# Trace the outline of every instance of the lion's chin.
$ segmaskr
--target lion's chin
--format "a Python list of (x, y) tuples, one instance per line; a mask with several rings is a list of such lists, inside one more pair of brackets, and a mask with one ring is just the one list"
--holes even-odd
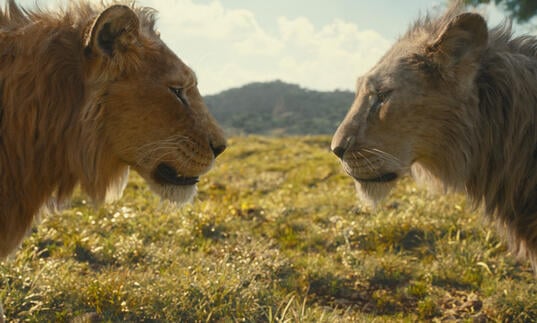
[(172, 185), (163, 185), (152, 181), (148, 183), (150, 188), (163, 199), (179, 204), (191, 203), (197, 192), (197, 185), (182, 186)]
[(355, 185), (358, 197), (362, 201), (370, 206), (375, 207), (388, 195), (395, 184), (394, 182), (378, 182), (380, 183), (372, 182), (362, 182), (355, 180)]

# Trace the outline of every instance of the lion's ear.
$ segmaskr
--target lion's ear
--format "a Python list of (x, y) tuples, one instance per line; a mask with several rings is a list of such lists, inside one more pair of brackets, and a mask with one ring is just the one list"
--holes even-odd
[(139, 19), (132, 9), (123, 5), (113, 5), (102, 12), (95, 20), (87, 37), (86, 42), (86, 49), (94, 53), (100, 53), (108, 56), (112, 56), (117, 52), (122, 52), (127, 50), (129, 46), (137, 41), (139, 36)]
[(433, 56), (433, 60), (438, 64), (447, 68), (456, 66), (461, 62), (472, 63), (476, 61), (487, 46), (488, 38), (488, 31), (486, 22), (481, 15), (473, 13), (463, 13), (452, 19), (428, 49)]

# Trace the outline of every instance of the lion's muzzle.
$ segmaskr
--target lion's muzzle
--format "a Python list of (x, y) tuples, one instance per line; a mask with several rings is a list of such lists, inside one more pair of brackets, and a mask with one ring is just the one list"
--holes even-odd
[(179, 175), (175, 168), (170, 166), (165, 163), (160, 163), (157, 167), (153, 175), (155, 181), (160, 184), (164, 185), (185, 186), (191, 186), (197, 184), (199, 181), (199, 177), (186, 177)]

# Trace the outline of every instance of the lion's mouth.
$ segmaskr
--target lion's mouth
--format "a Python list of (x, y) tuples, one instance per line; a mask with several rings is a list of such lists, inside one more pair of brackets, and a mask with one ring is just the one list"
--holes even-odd
[(393, 181), (397, 179), (398, 175), (393, 172), (389, 172), (391, 173), (386, 173), (380, 176), (372, 178), (360, 178), (353, 176), (357, 181), (364, 183), (384, 183)]
[(157, 183), (164, 185), (187, 186), (191, 186), (197, 184), (199, 181), (199, 177), (186, 177), (179, 175), (176, 169), (164, 163), (160, 163), (157, 167), (153, 175), (154, 178)]

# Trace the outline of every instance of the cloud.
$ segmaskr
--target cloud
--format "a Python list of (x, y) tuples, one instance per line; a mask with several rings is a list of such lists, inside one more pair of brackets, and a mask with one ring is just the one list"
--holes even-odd
[(279, 16), (275, 22), (277, 28), (271, 31), (264, 29), (259, 23), (254, 13), (248, 10), (227, 8), (218, 0), (205, 3), (196, 3), (191, 0), (142, 0), (141, 4), (153, 7), (159, 11), (158, 27), (165, 42), (196, 71), (202, 93), (213, 93), (250, 82), (279, 79), (289, 82), (297, 83), (305, 87), (324, 90), (343, 89), (353, 89), (356, 77), (369, 69), (389, 47), (391, 42), (373, 30), (361, 30), (355, 24), (341, 20), (335, 20), (323, 26), (315, 26), (307, 17), (289, 18)]
[(286, 76), (289, 80), (314, 88), (327, 89), (341, 88), (346, 89), (353, 88), (355, 78), (373, 66), (390, 45), (389, 41), (373, 30), (359, 30), (355, 24), (339, 20), (335, 20), (317, 30), (306, 18), (299, 18), (292, 20), (282, 17), (279, 21), (280, 35), (286, 46), (287, 51), (283, 53), (280, 59), (280, 66), (283, 71), (290, 71)]
[[(254, 12), (243, 9), (229, 9), (220, 0), (139, 0), (138, 4), (150, 6), (160, 11), (158, 26), (165, 42), (185, 61), (197, 72), (201, 91), (207, 94), (214, 93), (250, 82), (279, 79), (315, 89), (330, 90), (337, 88), (344, 89), (352, 89), (356, 78), (371, 68), (391, 44), (391, 40), (374, 30), (360, 28), (354, 23), (340, 19), (335, 19), (321, 26), (315, 24), (306, 17), (275, 17), (270, 30), (260, 24), (260, 20), (267, 22), (267, 16), (257, 17)], [(503, 20), (504, 14), (496, 5), (479, 6), (490, 17), (488, 25), (493, 26)], [(68, 0), (40, 0), (40, 3), (51, 7)], [(34, 0), (19, 0), (32, 7)], [(527, 32), (526, 28), (519, 31)], [(435, 6), (439, 9), (443, 6)]]

